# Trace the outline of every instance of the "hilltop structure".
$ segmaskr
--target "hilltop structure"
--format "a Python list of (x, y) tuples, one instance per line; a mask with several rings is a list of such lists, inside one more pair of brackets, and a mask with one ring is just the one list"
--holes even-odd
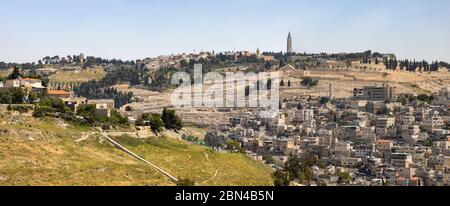
[(289, 32), (287, 40), (287, 54), (291, 54), (292, 52), (292, 40), (291, 33)]

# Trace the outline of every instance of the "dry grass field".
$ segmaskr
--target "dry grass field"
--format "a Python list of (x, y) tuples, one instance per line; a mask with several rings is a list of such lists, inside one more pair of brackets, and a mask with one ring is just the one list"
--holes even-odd
[[(12, 116), (8, 114), (1, 114), (0, 119), (0, 185), (82, 185), (109, 185), (113, 186), (124, 185), (140, 186), (149, 185), (175, 185), (165, 177), (151, 168), (132, 158), (101, 139), (99, 135), (87, 128), (75, 127), (53, 119), (38, 120), (31, 117)], [(116, 140), (122, 143), (129, 149), (167, 170), (177, 177), (194, 179), (198, 185), (268, 185), (273, 184), (270, 175), (272, 170), (260, 162), (255, 161), (242, 154), (226, 154), (218, 153), (204, 147), (195, 145), (173, 139), (158, 137), (160, 138), (137, 139), (126, 136), (116, 137)]]
[(106, 74), (106, 73), (103, 68), (97, 67), (97, 68), (75, 71), (59, 71), (55, 74), (49, 77), (50, 82), (67, 83), (78, 83), (87, 82), (93, 80), (99, 80), (103, 78)]
[(12, 69), (3, 69), (5, 70), (0, 70), (0, 78), (4, 78), (9, 76), (8, 75), (12, 72)]
[[(390, 84), (397, 87), (397, 93), (413, 93), (417, 94), (428, 93), (437, 93), (444, 87), (450, 87), (450, 72), (420, 73), (416, 73), (396, 71), (392, 71), (380, 70), (382, 71), (369, 70), (363, 71), (355, 69), (350, 70), (342, 69), (337, 70), (325, 69), (320, 69), (309, 71), (307, 75), (305, 76), (303, 72), (299, 70), (291, 70), (282, 70), (282, 77), (286, 81), (291, 80), (293, 86), (289, 88), (286, 87), (282, 88), (282, 97), (288, 97), (305, 95), (316, 96), (328, 96), (330, 82), (332, 85), (333, 96), (336, 98), (346, 98), (351, 97), (354, 88), (366, 86), (370, 86), (386, 84)], [(305, 88), (300, 85), (301, 80), (307, 76), (319, 80), (319, 85), (313, 88)]]
[(116, 137), (116, 140), (137, 154), (168, 170), (173, 176), (186, 177), (195, 180), (197, 184), (201, 185), (220, 186), (226, 186), (243, 185), (252, 186), (271, 185), (272, 181), (270, 175), (272, 171), (269, 167), (261, 163), (257, 162), (242, 154), (218, 153), (206, 148), (191, 144), (185, 143), (180, 143), (179, 141), (169, 138), (138, 139), (125, 136), (120, 137)]

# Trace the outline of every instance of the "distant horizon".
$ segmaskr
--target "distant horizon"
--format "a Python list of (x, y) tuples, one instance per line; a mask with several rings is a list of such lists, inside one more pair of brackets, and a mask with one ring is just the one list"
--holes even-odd
[[(183, 52), (168, 54), (162, 54), (155, 56), (150, 56), (141, 58), (133, 59), (126, 59), (119, 57), (108, 57), (93, 55), (88, 54), (83, 52), (71, 54), (60, 54), (46, 55), (38, 59), (33, 61), (19, 62), (12, 62), (4, 61), (0, 59), (0, 62), (9, 63), (25, 64), (30, 63), (38, 63), (38, 61), (48, 56), (49, 57), (59, 56), (60, 58), (70, 56), (84, 54), (85, 58), (90, 56), (94, 57), (99, 58), (110, 60), (117, 59), (115, 60), (130, 61), (143, 60), (149, 58), (157, 58), (160, 56), (167, 56), (187, 54), (198, 54), (203, 52), (210, 53), (214, 52), (216, 54), (228, 52), (242, 52), (247, 51), (252, 53), (256, 53), (256, 49), (254, 51), (247, 49), (240, 50), (234, 50), (236, 51), (231, 50), (219, 51), (215, 50), (207, 51)], [(347, 52), (343, 51), (344, 52), (303, 52), (293, 51), (293, 53), (298, 54), (329, 54), (327, 55), (336, 54), (362, 53), (369, 50), (373, 53), (377, 52), (381, 54), (394, 54), (398, 60), (411, 60), (422, 61), (424, 60), (430, 63), (436, 61), (441, 62), (445, 62), (450, 63), (450, 62), (443, 60), (438, 59), (432, 60), (428, 60), (421, 58), (400, 58), (399, 55), (391, 52), (384, 52), (376, 51), (369, 49), (365, 50), (351, 52)], [(266, 53), (287, 53), (284, 51), (265, 51), (260, 49), (261, 54)]]
[(395, 53), (399, 59), (409, 59), (450, 62), (450, 19), (447, 15), (450, 11), (450, 1), (446, 0), (380, 0), (375, 2), (368, 0), (319, 0), (315, 1), (301, 0), (253, 0), (241, 1), (237, 0), (219, 1), (195, 0), (188, 1), (180, 0), (89, 0), (69, 1), (47, 0), (37, 1), (15, 0), (5, 0), (0, 3), (2, 9), (0, 27), (5, 29), (0, 34), (0, 61), (14, 63), (31, 63), (50, 55), (70, 55), (82, 53), (87, 55), (111, 59), (135, 60), (150, 57), (199, 51), (235, 51), (245, 50), (254, 51), (258, 48), (262, 51), (285, 52), (287, 34), (291, 32), (293, 40), (293, 51), (300, 53), (350, 53), (370, 50), (382, 53)]

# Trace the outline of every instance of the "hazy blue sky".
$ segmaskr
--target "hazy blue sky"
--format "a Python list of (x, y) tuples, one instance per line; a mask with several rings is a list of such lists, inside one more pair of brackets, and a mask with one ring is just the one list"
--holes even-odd
[(223, 51), (228, 50), (242, 50), (285, 51), (287, 33), (291, 30), (294, 40), (294, 50), (298, 52), (350, 52), (368, 50), (396, 53), (401, 58), (411, 58), (450, 61), (450, 0), (444, 0), (213, 0), (0, 0), (0, 61), (17, 62), (36, 61), (46, 55), (63, 55), (81, 53), (108, 58), (136, 59), (166, 54), (207, 50)]

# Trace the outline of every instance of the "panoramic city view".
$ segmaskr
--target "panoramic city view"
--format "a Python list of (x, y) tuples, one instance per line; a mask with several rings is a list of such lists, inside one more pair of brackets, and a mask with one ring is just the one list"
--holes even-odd
[[(450, 186), (450, 9), (450, 2), (442, 0), (382, 1), (357, 0), (281, 1), (260, 0), (238, 1), (175, 0), (163, 1), (116, 0), (70, 1), (17, 1), (1, 0), (0, 67), (0, 186), (304, 186)], [(257, 199), (272, 199), (272, 192), (258, 193)], [(183, 191), (178, 200), (195, 200)], [(209, 200), (207, 195), (196, 200)]]

